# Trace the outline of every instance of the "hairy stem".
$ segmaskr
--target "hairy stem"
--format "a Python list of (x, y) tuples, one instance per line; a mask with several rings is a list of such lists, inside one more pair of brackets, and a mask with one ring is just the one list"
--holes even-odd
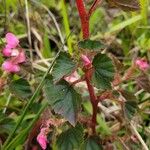
[(76, 0), (76, 3), (78, 10), (81, 22), (81, 26), (83, 37), (83, 39), (88, 39), (89, 37), (89, 19), (90, 19), (85, 7), (83, 0)]
[(93, 4), (92, 4), (88, 14), (89, 14), (90, 17), (94, 11), (95, 11), (97, 7), (102, 1), (103, 0), (94, 0)]
[[(76, 3), (78, 10), (81, 22), (81, 26), (83, 37), (83, 39), (88, 39), (90, 35), (89, 26), (90, 16), (94, 11), (96, 8), (98, 4), (101, 0), (95, 0), (91, 7), (91, 8), (88, 12), (85, 7), (84, 2), (83, 0), (76, 0)], [(90, 100), (92, 105), (93, 111), (92, 118), (91, 122), (92, 120), (92, 125), (91, 127), (94, 135), (96, 132), (96, 119), (98, 107), (97, 104), (98, 106), (97, 98), (95, 94), (94, 88), (91, 84), (90, 82), (92, 73), (92, 70), (89, 68), (85, 66), (86, 69), (85, 74), (85, 79), (88, 89), (89, 94), (90, 96)]]
[(92, 116), (92, 121), (91, 119), (92, 123), (92, 126), (91, 126), (93, 134), (97, 133), (96, 132), (96, 128), (95, 130), (96, 126), (96, 119), (98, 107), (97, 108), (98, 103), (97, 102), (97, 98), (95, 94), (94, 87), (91, 85), (90, 80), (89, 69), (86, 73), (86, 78), (85, 79), (88, 89), (90, 97), (90, 100), (92, 104), (93, 113)]

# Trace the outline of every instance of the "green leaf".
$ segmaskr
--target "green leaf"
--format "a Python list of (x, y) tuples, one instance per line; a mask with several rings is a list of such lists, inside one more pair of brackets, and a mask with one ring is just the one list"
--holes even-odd
[(127, 119), (132, 119), (132, 118), (137, 111), (138, 108), (136, 96), (135, 98), (134, 94), (131, 93), (127, 91), (123, 91), (121, 92), (122, 96), (126, 99), (126, 101), (123, 106), (124, 114)]
[(81, 144), (82, 144), (83, 140), (83, 137), (84, 135), (82, 126), (79, 124), (77, 124), (76, 127), (68, 129), (68, 130), (62, 133), (61, 133), (56, 142), (57, 148), (60, 150), (73, 150), (76, 149), (74, 148), (79, 149)]
[(112, 61), (106, 54), (100, 54), (100, 53), (96, 55), (93, 60), (94, 72), (92, 78), (92, 80), (95, 86), (98, 88), (106, 89), (111, 88), (111, 81), (113, 80), (115, 71)]
[(94, 137), (89, 137), (89, 139), (88, 137), (82, 147), (82, 150), (102, 150), (102, 148), (99, 144), (98, 146), (97, 139)]
[(124, 113), (125, 115), (129, 120), (132, 119), (132, 118), (137, 111), (137, 107), (138, 109), (137, 104), (135, 101), (127, 101), (126, 103), (125, 101), (124, 108)]
[(20, 78), (20, 79), (12, 81), (9, 86), (9, 88), (10, 92), (14, 94), (16, 96), (21, 99), (26, 99), (30, 97), (31, 95), (32, 97), (32, 93), (31, 88), (27, 80), (26, 80), (22, 78)]
[(102, 49), (106, 48), (106, 47), (103, 43), (99, 41), (96, 41), (88, 39), (86, 40), (81, 41), (78, 43), (78, 47), (81, 49), (88, 50), (92, 50), (90, 51), (94, 50), (92, 51), (98, 51)]
[(65, 52), (61, 52), (58, 57), (56, 61), (56, 63), (53, 68), (52, 74), (54, 79), (54, 81), (58, 81), (65, 76), (69, 75), (70, 74), (75, 70), (76, 66), (76, 65), (72, 60), (69, 54)]
[(14, 126), (15, 124), (15, 122), (12, 118), (8, 117), (5, 115), (1, 113), (0, 114), (0, 127), (1, 131), (0, 129), (0, 135), (5, 134), (9, 134)]
[(107, 136), (111, 135), (111, 130), (104, 119), (103, 119), (102, 115), (98, 115), (97, 118), (98, 126), (97, 131), (103, 136)]
[(46, 79), (44, 87), (44, 91), (47, 99), (48, 99), (49, 103), (56, 113), (60, 114), (64, 117), (74, 126), (75, 126), (77, 117), (77, 113), (79, 109), (81, 101), (81, 96), (71, 87), (67, 81), (63, 80), (61, 80), (58, 84), (54, 85), (52, 81), (52, 78), (48, 79)]
[(133, 24), (136, 23), (142, 19), (142, 16), (140, 15), (136, 15), (128, 19), (117, 24), (110, 28), (108, 32), (109, 34), (112, 33), (119, 31), (127, 27), (128, 26)]

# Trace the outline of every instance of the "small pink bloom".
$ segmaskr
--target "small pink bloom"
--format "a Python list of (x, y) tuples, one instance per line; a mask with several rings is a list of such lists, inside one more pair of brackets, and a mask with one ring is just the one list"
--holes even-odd
[(9, 73), (15, 73), (20, 71), (20, 67), (19, 64), (25, 62), (26, 59), (24, 51), (23, 51), (20, 49), (15, 48), (18, 46), (19, 42), (19, 41), (15, 35), (11, 33), (7, 33), (5, 37), (6, 39), (6, 43), (7, 43), (5, 47), (2, 52), (4, 56), (9, 57), (10, 59), (5, 61), (2, 65), (3, 70), (4, 70)]
[(7, 33), (5, 37), (6, 38), (7, 46), (8, 44), (10, 48), (16, 48), (16, 47), (19, 43), (19, 41), (17, 37), (13, 34), (11, 33)]
[(20, 71), (20, 67), (17, 65), (15, 63), (14, 65), (12, 61), (8, 60), (6, 61), (2, 64), (2, 68), (7, 72), (12, 73), (19, 72)]
[(25, 62), (26, 59), (25, 54), (22, 50), (18, 55), (19, 56), (16, 56), (13, 60), (14, 63), (17, 64)]
[(84, 66), (92, 65), (91, 64), (91, 62), (87, 56), (82, 54), (81, 57), (81, 58), (83, 61)]
[(64, 79), (69, 82), (73, 82), (79, 79), (80, 77), (76, 71), (69, 76)]
[(11, 54), (12, 50), (9, 48), (5, 47), (2, 52), (4, 56), (8, 57), (12, 55)]
[(137, 59), (135, 62), (135, 63), (139, 68), (139, 69), (143, 70), (143, 71), (148, 69), (149, 67), (149, 65), (147, 61), (143, 59)]
[(13, 56), (18, 56), (19, 55), (19, 51), (17, 49), (13, 49), (11, 53), (11, 56), (15, 57)]
[(47, 142), (48, 143), (46, 135), (42, 132), (41, 131), (37, 137), (37, 140), (40, 145), (41, 146), (43, 150), (45, 150), (47, 146)]

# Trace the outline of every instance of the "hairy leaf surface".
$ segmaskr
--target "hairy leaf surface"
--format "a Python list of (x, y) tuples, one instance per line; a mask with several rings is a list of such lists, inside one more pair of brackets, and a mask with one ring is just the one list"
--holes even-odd
[(92, 80), (94, 84), (97, 88), (108, 89), (106, 88), (111, 88), (111, 81), (113, 80), (115, 71), (112, 61), (106, 54), (99, 54), (101, 53), (98, 54), (95, 56), (93, 61), (94, 71), (93, 75)]
[(70, 150), (79, 149), (81, 144), (83, 143), (83, 135), (84, 135), (82, 126), (79, 124), (78, 124), (73, 128), (71, 128), (64, 132), (60, 134), (60, 136), (58, 138), (56, 143), (59, 150)]
[(75, 61), (74, 63), (71, 58), (71, 57), (68, 53), (64, 52), (61, 52), (56, 61), (56, 63), (53, 68), (52, 74), (54, 79), (54, 81), (58, 81), (65, 76), (66, 76), (72, 73), (76, 67)]
[(102, 147), (97, 143), (97, 139), (94, 137), (90, 137), (88, 138), (87, 138), (82, 147), (82, 150), (102, 150)]
[(60, 114), (61, 115), (67, 119), (73, 126), (75, 126), (77, 117), (77, 113), (79, 109), (81, 101), (81, 96), (71, 87), (67, 81), (63, 80), (62, 80), (57, 84), (53, 84), (52, 78), (48, 79), (48, 77), (45, 82), (44, 88), (44, 92), (49, 103), (56, 113)]
[(98, 51), (107, 47), (102, 43), (103, 42), (91, 40), (89, 39), (85, 39), (87, 40), (80, 41), (78, 44), (78, 46), (80, 49), (94, 51)]
[(26, 80), (22, 78), (20, 78), (20, 79), (12, 81), (9, 86), (9, 88), (10, 92), (14, 94), (16, 96), (21, 99), (25, 99), (29, 98), (32, 94), (31, 88), (27, 80)]

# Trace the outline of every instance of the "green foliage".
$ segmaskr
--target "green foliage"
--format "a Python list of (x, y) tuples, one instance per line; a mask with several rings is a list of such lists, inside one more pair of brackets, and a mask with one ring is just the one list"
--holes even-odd
[(127, 101), (126, 103), (125, 101), (124, 107), (124, 111), (125, 115), (129, 120), (133, 118), (134, 115), (137, 111), (137, 103), (134, 101)]
[(58, 149), (61, 150), (69, 150), (80, 149), (80, 147), (83, 142), (83, 138), (84, 134), (83, 131), (83, 127), (79, 124), (75, 125), (77, 126), (71, 128), (64, 132), (60, 134), (56, 142), (57, 146)]
[[(65, 1), (63, 0), (61, 0), (62, 13), (63, 19), (63, 24), (65, 29), (66, 37), (68, 37), (71, 32), (70, 29), (69, 20), (68, 16), (67, 9), (68, 8)], [(72, 41), (71, 37), (67, 40), (68, 50), (69, 54), (72, 54), (73, 51), (72, 46)]]
[(82, 147), (82, 150), (102, 150), (102, 148), (97, 142), (97, 141), (96, 137), (88, 137), (85, 141), (85, 142)]
[[(10, 75), (1, 69), (0, 88), (0, 144), (0, 149), (9, 150), (23, 150), (24, 146), (28, 146), (29, 133), (37, 133), (29, 135), (33, 138), (29, 143), (33, 148), (38, 146), (40, 150), (40, 145), (35, 141), (40, 127), (44, 127), (48, 119), (51, 119), (54, 124), (60, 121), (62, 125), (56, 127), (50, 123), (48, 137), (51, 141), (47, 144), (54, 150), (100, 150), (109, 143), (118, 150), (122, 150), (124, 147), (121, 142), (124, 137), (132, 136), (135, 131), (127, 132), (124, 122), (118, 132), (116, 128), (120, 122), (131, 121), (136, 115), (142, 119), (133, 121), (138, 124), (137, 132), (145, 144), (149, 144), (147, 132), (148, 131), (149, 113), (148, 115), (150, 91), (149, 71), (140, 71), (135, 69), (130, 78), (122, 82), (122, 77), (126, 74), (126, 70), (132, 66), (136, 67), (134, 62), (137, 57), (149, 60), (150, 39), (149, 24), (149, 0), (105, 0), (111, 5), (100, 4), (98, 9), (91, 15), (90, 22), (90, 34), (95, 36), (89, 39), (81, 40), (78, 34), (81, 30), (81, 26), (75, 2), (75, 0), (68, 1), (60, 0), (34, 0), (28, 1), (28, 8), (29, 14), (27, 15), (25, 11), (25, 2), (21, 0), (0, 0), (0, 33), (1, 37), (0, 44), (1, 51), (3, 48), (4, 37), (7, 32), (12, 32), (17, 35), (20, 41), (20, 47), (26, 52), (27, 62), (34, 71), (32, 74), (20, 71), (17, 75), (17, 81), (14, 77), (10, 82)], [(94, 93), (101, 104), (102, 110), (98, 107), (96, 122), (96, 134), (91, 128), (93, 112), (92, 92), (88, 89), (84, 78), (87, 72), (92, 74), (89, 79), (94, 90)], [(82, 52), (93, 60), (91, 68), (86, 68), (79, 62), (75, 63), (73, 56), (79, 58)], [(70, 76), (75, 70), (82, 81), (77, 84), (65, 81), (65, 77)], [(142, 150), (140, 140), (137, 144), (130, 139), (127, 141), (123, 141), (126, 146), (130, 149)], [(32, 44), (29, 46), (28, 37), (28, 31), (31, 31)], [(85, 2), (87, 10), (93, 1)], [(113, 141), (108, 139), (115, 134), (117, 140)], [(1, 55), (0, 60), (1, 64), (7, 59)], [(116, 58), (108, 57), (107, 52), (112, 53)], [(22, 63), (23, 70), (28, 70), (27, 65)], [(67, 46), (68, 52), (60, 52)], [(111, 82), (118, 82), (117, 86), (114, 83), (111, 90)], [(36, 90), (33, 94), (30, 85)], [(43, 76), (39, 83), (39, 74)], [(28, 99), (28, 101), (21, 101), (17, 99)], [(30, 51), (33, 55), (33, 60), (30, 56)], [(121, 11), (117, 7), (122, 9), (129, 12)], [(69, 33), (74, 35), (68, 38)], [(137, 12), (130, 12), (129, 11), (140, 10)], [(64, 41), (64, 46), (60, 41)], [(101, 96), (104, 101), (100, 101)], [(40, 59), (41, 55), (45, 58)], [(107, 92), (110, 93), (107, 98)], [(49, 104), (44, 102), (48, 100)], [(102, 51), (103, 54), (97, 53)], [(50, 63), (50, 67), (46, 66)], [(47, 77), (49, 73), (51, 77)], [(117, 96), (113, 91), (117, 92)], [(131, 93), (126, 91), (127, 90), (131, 91)], [(122, 115), (123, 111), (124, 117)]]
[(112, 81), (114, 77), (114, 73), (115, 71), (114, 67), (112, 63), (112, 60), (105, 54), (99, 54), (101, 53), (98, 54), (95, 56), (93, 61), (94, 71), (92, 79), (94, 86), (96, 86), (97, 88), (108, 89), (106, 88), (111, 88), (111, 81)]
[(81, 97), (80, 96), (65, 80), (61, 80), (57, 85), (53, 84), (52, 78), (46, 79), (45, 81), (44, 88), (44, 92), (49, 103), (56, 113), (60, 114), (64, 117), (74, 126), (75, 126), (77, 119), (77, 114), (79, 110), (81, 101)]
[(123, 106), (124, 114), (126, 117), (126, 118), (130, 120), (131, 118), (132, 120), (132, 118), (137, 111), (138, 109), (137, 100), (135, 96), (133, 96), (135, 95), (127, 91), (122, 91), (121, 93), (123, 97), (124, 97), (126, 101)]
[(101, 115), (98, 115), (97, 118), (98, 125), (99, 125), (97, 130), (102, 136), (106, 136), (111, 135), (111, 131), (105, 120), (103, 119)]
[(119, 31), (130, 25), (134, 23), (136, 23), (142, 19), (142, 16), (140, 15), (135, 15), (137, 16), (133, 16), (132, 18), (129, 18), (124, 21), (117, 24), (109, 29), (108, 33), (113, 33), (117, 31)]
[(54, 78), (54, 81), (58, 81), (65, 76), (69, 75), (70, 74), (75, 70), (76, 66), (76, 64), (72, 61), (71, 57), (68, 53), (64, 52), (61, 52), (59, 56), (56, 61), (56, 65), (55, 63), (52, 73), (52, 74)]
[(44, 42), (43, 54), (44, 58), (48, 58), (52, 56), (51, 49), (51, 47), (50, 42), (48, 37), (48, 33), (45, 31), (43, 42)]
[(13, 119), (4, 115), (5, 114), (0, 113), (0, 125), (1, 131), (0, 129), (0, 134), (2, 137), (2, 134), (9, 134), (11, 132), (11, 128), (13, 127), (15, 123)]
[(31, 97), (32, 93), (31, 88), (27, 80), (26, 80), (22, 78), (20, 78), (20, 79), (12, 81), (9, 85), (9, 89), (11, 93), (12, 93), (17, 97), (21, 99), (27, 99)]
[(78, 46), (80, 49), (94, 51), (99, 51), (107, 47), (103, 44), (103, 43), (99, 41), (95, 41), (87, 39), (88, 40), (80, 41), (78, 44)]
[(28, 121), (28, 125), (25, 129), (21, 130), (20, 134), (19, 134), (8, 143), (8, 145), (6, 145), (6, 149), (9, 150), (15, 149), (17, 146), (22, 145), (23, 145), (28, 135), (28, 134), (37, 120), (38, 120), (41, 114), (46, 107), (47, 105), (47, 103), (46, 103), (42, 105), (41, 106), (37, 113), (30, 123)]
[(148, 23), (148, 17), (147, 19), (148, 15), (148, 8), (149, 4), (148, 6), (149, 2), (148, 0), (139, 0), (140, 2), (141, 11), (142, 21), (144, 22), (141, 22), (145, 25), (149, 24)]

